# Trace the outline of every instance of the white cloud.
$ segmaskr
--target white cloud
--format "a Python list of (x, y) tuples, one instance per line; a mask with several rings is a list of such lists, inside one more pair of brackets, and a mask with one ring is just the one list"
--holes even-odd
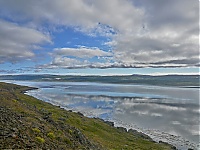
[(16, 24), (7, 22), (2, 20), (0, 20), (0, 63), (6, 62), (9, 61), (13, 63), (17, 62), (18, 61), (32, 58), (35, 55), (32, 50), (36, 48), (38, 49), (40, 48), (39, 45), (44, 43), (47, 42), (51, 42), (51, 40), (49, 36), (42, 33), (34, 29), (32, 29), (25, 27), (20, 26)]
[(75, 59), (64, 57), (55, 57), (51, 65), (51, 68), (53, 65), (53, 69), (55, 67), (77, 67), (82, 64), (81, 63), (81, 62)]
[(72, 56), (80, 58), (91, 58), (97, 56), (95, 57), (111, 56), (112, 56), (112, 54), (99, 49), (100, 48), (93, 48), (83, 47), (83, 46), (79, 48), (58, 48), (54, 49), (54, 53), (53, 55), (66, 57), (68, 56)]
[[(16, 6), (16, 1), (10, 0), (0, 0), (0, 16), (8, 15), (6, 16), (13, 21), (30, 22), (40, 27), (44, 22), (56, 26), (69, 26), (79, 31), (91, 36), (97, 36), (99, 35), (108, 37), (111, 41), (104, 44), (111, 46), (113, 56), (111, 60), (95, 62), (92, 65), (87, 62), (87, 66), (96, 67), (162, 67), (178, 67), (199, 66), (199, 8), (198, 1), (194, 0), (166, 0), (168, 1), (152, 0), (99, 0), (95, 1), (91, 0), (59, 0), (55, 1), (43, 0), (39, 1), (31, 0), (18, 0)], [(60, 61), (66, 64), (66, 53), (71, 56), (84, 59), (96, 56), (101, 56), (107, 53), (96, 49), (91, 51), (92, 48), (78, 50), (76, 49), (67, 48), (53, 52), (59, 54)], [(80, 60), (76, 58), (67, 59), (78, 65)], [(30, 51), (23, 51), (29, 58), (35, 54)], [(26, 43), (26, 47), (33, 43), (31, 42), (37, 39), (31, 39)], [(42, 38), (41, 37), (34, 43), (41, 43)], [(85, 63), (82, 63), (83, 67), (85, 67)], [(42, 34), (47, 39), (43, 34), (38, 31), (36, 32)]]
[[(34, 22), (38, 22), (47, 21), (54, 24), (81, 27), (82, 30), (89, 31), (86, 29), (96, 29), (99, 23), (107, 25), (121, 32), (129, 32), (133, 30), (132, 26), (136, 26), (141, 20), (142, 11), (134, 7), (130, 1), (114, 0), (108, 0), (110, 1), (103, 0), (99, 1), (85, 0), (61, 0), (55, 1), (43, 0), (39, 1), (31, 0), (28, 1), (24, 0), (17, 0), (18, 4), (16, 6), (16, 1), (10, 0), (5, 1), (1, 0), (0, 4), (2, 8), (1, 12), (5, 13), (8, 9), (12, 19), (18, 19), (16, 20), (22, 19), (26, 20), (31, 18)], [(17, 12), (20, 12), (19, 15), (14, 14)]]
[(161, 67), (177, 67), (198, 66), (199, 62), (199, 45), (198, 16), (198, 2), (194, 0), (190, 1), (184, 0), (177, 0), (175, 1), (171, 0), (163, 2), (156, 0), (147, 1), (149, 0), (141, 0), (143, 1), (136, 2), (138, 6), (145, 11), (144, 19), (145, 21), (143, 28), (139, 34), (123, 34), (115, 36), (113, 42), (116, 43), (114, 51), (116, 61), (125, 64), (132, 66)]
[[(108, 67), (110, 66), (109, 59), (106, 58), (112, 56), (112, 53), (103, 51), (96, 47), (90, 48), (83, 46), (81, 46), (77, 48), (55, 48), (51, 55), (53, 59), (53, 61), (49, 64), (39, 66), (39, 68), (95, 68)], [(93, 59), (95, 56), (97, 59), (95, 62)], [(99, 60), (103, 61), (102, 63), (98, 62)]]

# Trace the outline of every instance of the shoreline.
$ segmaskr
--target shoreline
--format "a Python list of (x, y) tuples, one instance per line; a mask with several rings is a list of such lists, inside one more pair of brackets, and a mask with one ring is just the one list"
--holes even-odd
[[(95, 116), (88, 112), (81, 112), (78, 110), (74, 109), (70, 109), (66, 107), (63, 107), (50, 101), (46, 101), (44, 102), (50, 103), (54, 105), (64, 109), (68, 111), (72, 111), (76, 113), (78, 113), (90, 118), (94, 118), (99, 119), (109, 124), (114, 127), (119, 128), (123, 130), (128, 132), (128, 131), (132, 129), (133, 130), (137, 131), (138, 134), (145, 137), (149, 137), (149, 139), (153, 141), (158, 143), (160, 142), (167, 143), (175, 147), (180, 150), (187, 150), (190, 148), (195, 150), (197, 148), (194, 148), (199, 146), (179, 136), (168, 133), (161, 131), (153, 129), (142, 129), (138, 127), (135, 125), (126, 124), (121, 121), (117, 120), (104, 120)], [(174, 141), (178, 141), (179, 142), (174, 142)]]
[[(94, 116), (91, 115), (91, 113), (81, 112), (77, 110), (73, 109), (75, 110), (65, 107), (63, 107), (50, 101), (45, 101), (43, 102), (49, 103), (53, 105), (62, 109), (64, 109), (67, 111), (74, 112), (80, 115), (85, 117), (92, 118), (103, 121), (105, 123), (111, 126), (124, 132), (132, 133), (135, 134), (140, 137), (150, 140), (150, 141), (158, 143), (162, 143), (170, 145), (173, 148), (171, 149), (185, 150), (192, 149), (196, 150), (195, 147), (194, 143), (192, 143), (186, 140), (185, 141), (190, 143), (188, 145), (190, 146), (180, 146), (181, 144), (180, 142), (179, 145), (172, 143), (171, 143), (164, 138), (163, 139), (163, 135), (166, 135), (167, 137), (171, 137), (170, 136), (176, 139), (176, 136), (178, 139), (178, 136), (167, 133), (162, 132), (164, 131), (159, 131), (159, 134), (155, 135), (153, 135), (151, 131), (155, 131), (152, 129), (153, 130), (149, 130), (148, 129), (149, 133), (145, 132), (145, 129), (141, 129), (135, 125), (128, 125), (122, 122), (123, 121), (115, 120), (105, 120), (101, 118)], [(31, 96), (32, 96), (27, 93), (23, 93)], [(160, 135), (160, 137), (157, 137), (157, 135)], [(39, 89), (38, 87), (37, 89)], [(43, 101), (42, 99), (41, 101)], [(160, 138), (161, 136), (162, 138)]]
[[(171, 145), (172, 148), (179, 150), (198, 150), (199, 145), (197, 145), (180, 136), (175, 135), (161, 131), (153, 129), (142, 129), (135, 125), (126, 124), (121, 121), (117, 120), (104, 120), (104, 119), (89, 115), (92, 113), (84, 113), (80, 112), (77, 110), (68, 109), (64, 107), (59, 106), (54, 104), (49, 101), (49, 103), (62, 108), (68, 111), (71, 111), (77, 113), (86, 117), (92, 118), (96, 119), (101, 120), (109, 125), (118, 129), (125, 132), (128, 132), (136, 134), (141, 137), (145, 138), (157, 143), (164, 143), (170, 145)], [(173, 142), (176, 141), (175, 143)], [(178, 141), (180, 142), (177, 142)]]
[(120, 149), (124, 148), (129, 149), (137, 148), (146, 150), (150, 148), (155, 150), (164, 149), (168, 150), (175, 148), (170, 145), (165, 143), (156, 143), (150, 140), (137, 135), (126, 132), (121, 128), (116, 128), (101, 120), (102, 119), (89, 118), (80, 113), (76, 113), (72, 112), (51, 104), (27, 95), (22, 93), (29, 90), (34, 89), (26, 86), (22, 86), (11, 84), (4, 83), (0, 82), (0, 93), (1, 95), (0, 100), (1, 108), (0, 106), (1, 115), (0, 120), (1, 118), (0, 126), (2, 127), (0, 143), (1, 141), (0, 149), (28, 149), (32, 148), (36, 149), (40, 148), (45, 149), (92, 149), (96, 150), (111, 149)]
[[(141, 136), (145, 135), (149, 137), (152, 141), (159, 143), (159, 142), (164, 143), (168, 143), (168, 144), (173, 146), (180, 150), (186, 150), (191, 149), (198, 150), (196, 149), (200, 146), (192, 142), (187, 140), (182, 137), (161, 131), (153, 129), (142, 129), (134, 125), (124, 125), (126, 124), (118, 120), (104, 120), (101, 118), (99, 118), (93, 114), (89, 112), (80, 112), (80, 110), (67, 108), (67, 106), (65, 107), (63, 107), (50, 101), (45, 101), (44, 99), (44, 101), (60, 107), (63, 108), (68, 111), (72, 111), (77, 113), (84, 114), (84, 116), (91, 118), (97, 118), (104, 121), (105, 122), (110, 122), (110, 124), (114, 124), (111, 126), (118, 128), (120, 128), (125, 131), (125, 129), (128, 133), (128, 130), (132, 129), (133, 130), (137, 130), (138, 133), (141, 133)], [(174, 142), (175, 141), (177, 142)]]

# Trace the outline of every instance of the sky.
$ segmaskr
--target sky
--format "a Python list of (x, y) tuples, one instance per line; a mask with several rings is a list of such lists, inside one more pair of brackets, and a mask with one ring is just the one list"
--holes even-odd
[(38, 0), (0, 0), (0, 74), (57, 74), (80, 75), (112, 75), (145, 74), (158, 75), (167, 74), (199, 74), (199, 0)]

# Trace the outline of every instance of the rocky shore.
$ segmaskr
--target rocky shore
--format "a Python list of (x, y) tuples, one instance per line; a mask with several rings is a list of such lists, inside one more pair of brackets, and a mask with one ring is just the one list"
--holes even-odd
[(32, 89), (31, 88), (12, 84), (0, 83), (0, 145), (0, 149), (62, 149), (66, 150), (75, 149), (101, 150), (108, 149), (125, 149), (129, 150), (133, 149), (150, 150), (148, 149), (159, 150), (165, 150), (176, 149), (176, 148), (166, 143), (156, 143), (148, 136), (140, 132), (131, 129), (127, 131), (124, 127), (114, 127), (114, 123), (96, 118), (88, 118), (79, 113), (75, 113), (50, 104), (36, 99), (30, 96), (23, 94), (24, 91)]

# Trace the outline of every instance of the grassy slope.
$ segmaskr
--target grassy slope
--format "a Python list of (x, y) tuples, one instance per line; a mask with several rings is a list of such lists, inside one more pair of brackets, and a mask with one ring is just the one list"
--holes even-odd
[[(17, 86), (12, 84), (0, 83), (0, 102), (1, 110), (5, 108), (4, 112), (8, 112), (11, 120), (8, 122), (4, 121), (7, 119), (1, 117), (0, 125), (1, 129), (0, 149), (9, 148), (38, 148), (65, 149), (113, 149), (142, 150), (167, 150), (172, 148), (169, 145), (156, 143), (142, 138), (137, 136), (117, 129), (107, 124), (99, 119), (94, 119), (88, 118), (76, 113), (68, 111), (52, 105), (48, 103), (38, 100), (30, 96), (23, 94), (23, 91), (30, 89), (29, 87)], [(2, 132), (6, 130), (7, 135)], [(10, 125), (9, 122), (14, 122)], [(5, 116), (8, 114), (4, 114)]]

